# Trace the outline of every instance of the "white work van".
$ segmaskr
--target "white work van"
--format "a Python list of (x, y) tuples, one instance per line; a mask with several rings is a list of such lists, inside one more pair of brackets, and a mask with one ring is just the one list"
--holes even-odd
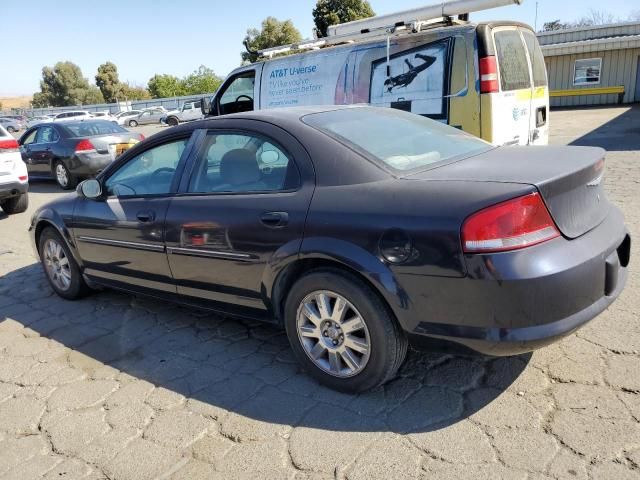
[[(273, 57), (234, 70), (211, 99), (203, 99), (203, 112), (209, 116), (289, 106), (363, 103), (405, 110), (441, 121), (482, 138), (496, 145), (521, 144), (546, 144), (548, 140), (548, 120), (549, 96), (545, 63), (534, 32), (528, 25), (509, 21), (475, 23), (445, 17), (427, 22), (407, 24), (401, 30), (396, 22), (382, 34), (368, 30), (366, 20), (332, 27), (338, 32), (337, 36), (301, 44), (266, 50), (260, 53)], [(358, 33), (338, 34), (351, 24), (360, 29)], [(285, 56), (275, 56), (297, 51), (302, 53)], [(382, 22), (375, 16), (370, 22)]]

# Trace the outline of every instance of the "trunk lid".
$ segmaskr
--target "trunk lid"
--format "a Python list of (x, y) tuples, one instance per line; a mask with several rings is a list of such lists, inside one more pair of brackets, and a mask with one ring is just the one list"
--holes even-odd
[(530, 147), (501, 147), (469, 158), (406, 176), (407, 180), (446, 180), (529, 184), (536, 187), (542, 196), (557, 226), (563, 235), (569, 238), (575, 238), (592, 229), (602, 222), (607, 215), (610, 207), (603, 188), (604, 162), (605, 152), (602, 148), (582, 147), (528, 146)]

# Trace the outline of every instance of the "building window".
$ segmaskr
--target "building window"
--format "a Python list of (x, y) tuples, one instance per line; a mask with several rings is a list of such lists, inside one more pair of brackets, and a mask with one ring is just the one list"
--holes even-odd
[(581, 59), (575, 61), (574, 70), (574, 85), (586, 85), (599, 84), (600, 81), (602, 58), (592, 58), (590, 59)]

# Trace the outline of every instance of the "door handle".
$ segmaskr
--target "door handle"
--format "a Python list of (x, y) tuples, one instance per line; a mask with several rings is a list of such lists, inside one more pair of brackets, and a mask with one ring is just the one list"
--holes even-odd
[(285, 226), (288, 224), (288, 212), (264, 212), (260, 217), (260, 221), (266, 226), (272, 228), (277, 228)]
[(151, 211), (140, 211), (142, 212), (138, 212), (136, 216), (139, 221), (145, 223), (153, 222), (155, 219), (155, 212)]

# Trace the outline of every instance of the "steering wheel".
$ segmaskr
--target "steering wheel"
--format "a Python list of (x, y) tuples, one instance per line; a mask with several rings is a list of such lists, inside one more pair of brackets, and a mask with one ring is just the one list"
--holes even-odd
[(163, 167), (154, 171), (152, 174), (154, 176), (160, 173), (165, 173), (163, 172), (171, 173), (175, 172), (175, 168), (167, 167)]
[(253, 102), (253, 98), (249, 97), (251, 96), (246, 95), (242, 94), (244, 95), (240, 95), (235, 99), (235, 103), (237, 103), (241, 100), (239, 99), (245, 98), (252, 102)]

